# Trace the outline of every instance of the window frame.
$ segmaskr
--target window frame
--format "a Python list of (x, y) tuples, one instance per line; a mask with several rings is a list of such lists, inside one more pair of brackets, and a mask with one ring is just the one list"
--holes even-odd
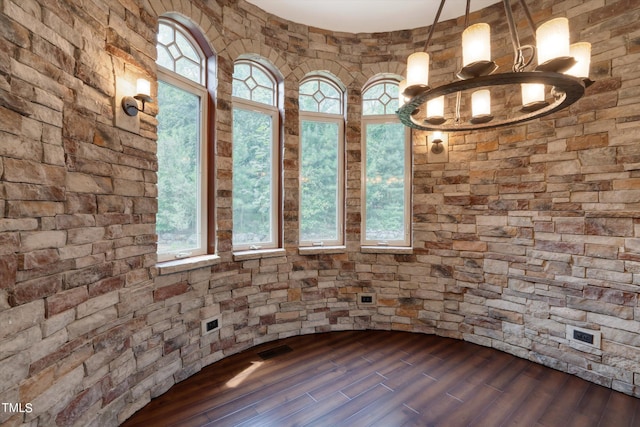
[(173, 27), (175, 31), (179, 32), (189, 41), (200, 57), (201, 63), (200, 84), (195, 81), (157, 63), (157, 80), (173, 86), (199, 97), (200, 101), (199, 146), (199, 169), (198, 190), (199, 207), (197, 211), (199, 232), (199, 245), (195, 248), (175, 250), (161, 253), (157, 251), (157, 262), (164, 262), (200, 256), (215, 252), (215, 239), (212, 232), (214, 227), (212, 194), (211, 190), (214, 186), (210, 182), (213, 175), (208, 166), (212, 163), (210, 147), (213, 134), (210, 127), (210, 115), (211, 93), (208, 86), (210, 55), (208, 55), (186, 25), (175, 21), (167, 17), (160, 17), (158, 25), (163, 24)]
[[(282, 223), (281, 219), (282, 213), (281, 203), (282, 197), (282, 188), (280, 176), (282, 171), (281, 162), (281, 149), (282, 145), (281, 136), (281, 113), (279, 108), (280, 100), (280, 84), (274, 73), (261, 63), (251, 59), (239, 58), (234, 64), (244, 63), (256, 68), (265, 73), (271, 80), (273, 84), (273, 104), (268, 104), (234, 96), (232, 91), (232, 143), (233, 141), (233, 117), (236, 108), (268, 115), (271, 119), (272, 124), (271, 135), (271, 187), (272, 195), (270, 201), (270, 238), (268, 242), (248, 242), (237, 244), (233, 242), (233, 224), (232, 227), (232, 250), (237, 252), (242, 251), (250, 251), (282, 248)], [(232, 195), (231, 208), (233, 213), (234, 200)], [(232, 174), (235, 168), (232, 160)], [(232, 78), (232, 85), (237, 81)]]
[[(401, 124), (396, 114), (389, 113), (383, 114), (365, 114), (363, 110), (361, 133), (361, 201), (361, 245), (368, 247), (412, 247), (412, 199), (411, 195), (412, 181), (412, 135), (410, 129), (405, 127), (403, 140), (404, 152), (404, 187), (403, 240), (376, 240), (367, 238), (367, 129), (368, 125), (385, 124)], [(391, 83), (398, 85), (398, 80), (391, 78), (375, 79), (363, 89), (361, 105), (364, 111), (364, 97), (367, 91), (377, 85)], [(385, 112), (389, 108), (385, 106)], [(394, 102), (393, 98), (390, 102)]]
[[(328, 78), (316, 75), (312, 75), (301, 82), (299, 87), (311, 81), (317, 81), (326, 83), (336, 89), (340, 95), (340, 113), (325, 113), (317, 111), (315, 112), (299, 109), (300, 158), (299, 163), (299, 199), (298, 203), (299, 213), (299, 247), (306, 247), (341, 246), (345, 244), (345, 228), (346, 220), (345, 215), (346, 175), (345, 168), (346, 162), (345, 121), (345, 91), (339, 84)], [(333, 240), (328, 239), (320, 240), (302, 240), (302, 179), (303, 171), (302, 167), (303, 143), (302, 139), (303, 137), (302, 127), (303, 121), (310, 121), (324, 123), (336, 123), (338, 126), (338, 138), (336, 150), (338, 158), (337, 171), (338, 179), (337, 186), (336, 205), (337, 209), (336, 214), (336, 235), (337, 239)]]

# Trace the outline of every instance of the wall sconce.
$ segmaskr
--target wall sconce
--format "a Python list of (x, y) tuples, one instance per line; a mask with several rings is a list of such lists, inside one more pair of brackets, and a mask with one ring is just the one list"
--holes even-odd
[[(121, 103), (123, 109), (125, 113), (129, 116), (136, 116), (140, 110), (141, 111), (144, 112), (145, 104), (148, 102), (152, 102), (153, 100), (150, 96), (150, 83), (147, 79), (140, 78), (137, 81), (136, 89), (137, 93), (135, 96), (126, 96), (122, 98)], [(139, 108), (138, 101), (141, 101), (142, 105), (142, 108)]]
[(434, 154), (440, 154), (444, 151), (444, 147), (441, 132), (438, 131), (434, 132), (433, 137), (431, 143), (431, 147), (430, 151)]
[(448, 162), (448, 135), (439, 131), (435, 131), (427, 135), (427, 161), (430, 163), (443, 163)]

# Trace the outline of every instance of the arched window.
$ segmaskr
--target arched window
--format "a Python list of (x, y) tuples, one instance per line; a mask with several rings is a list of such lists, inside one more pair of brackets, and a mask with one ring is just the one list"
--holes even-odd
[(184, 27), (174, 21), (160, 18), (157, 47), (158, 81), (158, 211), (156, 223), (158, 238), (158, 257), (160, 261), (205, 254), (207, 250), (207, 157), (206, 146), (207, 112), (206, 63), (205, 56), (195, 40)]
[(315, 75), (304, 80), (299, 88), (300, 148), (300, 246), (311, 246), (340, 245), (344, 244), (344, 98), (344, 91), (336, 82), (323, 76)]
[(279, 175), (280, 177), (278, 84), (272, 73), (258, 62), (241, 59), (236, 62), (234, 67), (232, 93), (233, 99), (233, 249), (239, 250), (278, 248), (280, 244), (280, 210), (279, 206), (280, 194)]
[(410, 234), (411, 214), (410, 215), (411, 159), (410, 133), (394, 114), (398, 105), (398, 82), (390, 79), (379, 79), (366, 87), (362, 95), (363, 112), (362, 121), (362, 152), (363, 165), (362, 169), (363, 183), (362, 244), (382, 246), (411, 246)]

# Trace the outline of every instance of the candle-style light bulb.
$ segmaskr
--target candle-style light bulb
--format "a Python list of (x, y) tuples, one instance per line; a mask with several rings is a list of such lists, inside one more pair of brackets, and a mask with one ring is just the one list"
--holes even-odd
[(137, 88), (136, 92), (139, 96), (140, 95), (150, 96), (150, 84), (149, 80), (142, 78), (138, 78), (137, 81), (136, 88)]
[(444, 96), (445, 95), (428, 100), (426, 104), (426, 121), (431, 124), (441, 124), (445, 122), (444, 113)]
[(407, 99), (403, 93), (407, 86), (407, 81), (408, 80), (404, 79), (399, 82), (398, 89), (398, 108), (402, 107), (406, 104), (407, 100)]
[(570, 45), (570, 55), (577, 61), (575, 65), (565, 73), (580, 78), (588, 78), (589, 76), (591, 52), (591, 44), (587, 42), (581, 42)]
[(487, 88), (482, 90), (479, 90), (472, 93), (472, 116), (476, 117), (491, 114), (490, 97), (490, 92)]
[(549, 105), (545, 98), (545, 85), (537, 83), (521, 83), (522, 105), (523, 105), (521, 110), (524, 112), (532, 112), (540, 109)]
[(463, 60), (463, 66), (466, 66), (472, 63), (480, 61), (491, 61), (490, 28), (489, 24), (483, 23), (478, 23), (468, 27), (463, 31), (462, 38)]
[(429, 54), (424, 52), (419, 52), (409, 55), (407, 63), (407, 90), (414, 90), (418, 89), (418, 94), (420, 88), (425, 89), (428, 87), (429, 77)]
[(482, 89), (476, 91), (472, 93), (472, 104), (471, 106), (472, 110), (472, 114), (471, 123), (477, 124), (478, 123), (485, 123), (490, 121), (494, 118), (491, 114), (491, 102), (490, 91), (487, 89)]
[(522, 104), (526, 105), (545, 100), (545, 84), (529, 83), (525, 83), (521, 85), (522, 100)]
[(538, 59), (538, 64), (540, 65), (557, 58), (570, 57), (569, 38), (569, 29), (568, 18), (560, 17), (548, 21), (540, 25), (536, 31), (536, 43)]

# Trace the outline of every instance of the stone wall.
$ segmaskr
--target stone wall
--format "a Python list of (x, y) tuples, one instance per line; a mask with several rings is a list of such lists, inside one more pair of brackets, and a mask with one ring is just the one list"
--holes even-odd
[[(364, 251), (360, 247), (360, 91), (378, 73), (403, 74), (407, 54), (422, 49), (429, 28), (372, 34), (335, 33), (281, 20), (241, 0), (0, 0), (0, 402), (15, 404), (0, 410), (0, 422), (9, 425), (117, 425), (159, 394), (213, 362), (254, 345), (292, 335), (349, 329), (391, 329), (445, 335), (496, 348), (640, 397), (640, 145), (638, 141), (640, 114), (640, 3), (630, 0), (606, 2), (577, 0), (530, 2), (536, 23), (557, 15), (570, 18), (573, 39), (592, 42), (591, 86), (584, 98), (567, 110), (527, 124), (503, 129), (450, 135), (448, 163), (428, 163), (424, 133), (413, 134), (413, 252)], [(156, 208), (155, 105), (138, 119), (116, 123), (121, 85), (138, 75), (155, 76), (155, 34), (158, 16), (165, 14), (187, 21), (216, 54), (217, 76), (215, 123), (215, 203), (217, 255), (189, 265), (156, 265), (154, 225)], [(284, 250), (269, 256), (235, 256), (231, 251), (231, 75), (234, 60), (244, 54), (261, 55), (284, 76)], [(330, 71), (348, 88), (346, 250), (304, 253), (297, 248), (298, 142), (297, 86), (306, 73), (316, 70)], [(432, 44), (432, 83), (450, 81), (459, 67), (461, 19), (438, 24)], [(492, 23), (494, 57), (503, 70), (510, 67), (512, 50), (499, 3), (473, 15), (472, 20)], [(600, 350), (567, 340), (570, 326), (602, 333)], [(201, 320), (218, 317), (221, 329), (202, 336)], [(514, 7), (525, 43), (532, 40), (521, 11)], [(375, 304), (358, 304), (358, 293), (374, 293)]]

